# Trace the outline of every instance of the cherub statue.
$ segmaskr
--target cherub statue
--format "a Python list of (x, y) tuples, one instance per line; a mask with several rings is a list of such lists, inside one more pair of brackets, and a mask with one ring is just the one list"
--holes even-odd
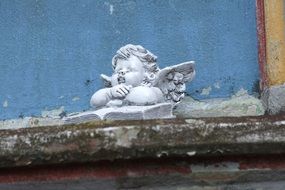
[(112, 65), (114, 72), (111, 77), (102, 74), (101, 77), (105, 83), (105, 88), (101, 89), (94, 93), (90, 101), (91, 106), (96, 108), (129, 105), (143, 106), (156, 104), (165, 102), (169, 102), (175, 105), (184, 97), (185, 89), (186, 91), (185, 83), (192, 80), (195, 75), (194, 66), (194, 62), (192, 61), (183, 63), (162, 69), (159, 68), (156, 62), (157, 61), (157, 57), (145, 48), (139, 45), (128, 44), (128, 45), (122, 47), (118, 50), (116, 55), (112, 58)]

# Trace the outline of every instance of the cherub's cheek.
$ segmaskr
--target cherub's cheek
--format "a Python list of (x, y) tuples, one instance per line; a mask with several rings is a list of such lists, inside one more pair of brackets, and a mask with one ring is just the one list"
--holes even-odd
[(139, 79), (143, 78), (143, 73), (138, 72), (134, 72), (130, 74), (133, 75), (131, 76), (137, 79)]
[(140, 85), (143, 81), (143, 75), (140, 75), (142, 74), (135, 72), (131, 72), (133, 73), (127, 73), (125, 76), (126, 82), (130, 85), (136, 86)]

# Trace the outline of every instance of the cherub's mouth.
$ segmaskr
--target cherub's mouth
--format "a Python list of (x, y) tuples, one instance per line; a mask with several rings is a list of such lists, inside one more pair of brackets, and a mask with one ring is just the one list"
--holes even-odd
[(125, 77), (120, 76), (119, 78), (118, 76), (118, 82), (119, 84), (124, 83), (125, 83)]

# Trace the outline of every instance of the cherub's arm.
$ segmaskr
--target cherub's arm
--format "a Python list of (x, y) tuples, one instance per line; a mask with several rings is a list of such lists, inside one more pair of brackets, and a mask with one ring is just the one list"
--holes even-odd
[(104, 106), (111, 100), (123, 98), (129, 93), (131, 86), (127, 86), (123, 84), (120, 84), (110, 88), (106, 88), (99, 90), (93, 94), (93, 95), (91, 98), (90, 103), (92, 107), (100, 107)]
[(90, 105), (93, 107), (101, 107), (106, 105), (112, 98), (111, 92), (110, 88), (106, 88), (102, 89), (98, 91), (93, 94), (90, 101)]

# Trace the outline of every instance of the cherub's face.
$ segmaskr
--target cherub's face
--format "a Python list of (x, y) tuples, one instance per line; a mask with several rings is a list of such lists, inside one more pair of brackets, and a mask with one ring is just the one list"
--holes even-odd
[(112, 86), (119, 84), (131, 85), (133, 87), (139, 86), (143, 81), (144, 77), (145, 70), (143, 66), (143, 64), (136, 56), (132, 55), (127, 59), (125, 60), (121, 59), (117, 60), (117, 64), (113, 74), (112, 77)]

